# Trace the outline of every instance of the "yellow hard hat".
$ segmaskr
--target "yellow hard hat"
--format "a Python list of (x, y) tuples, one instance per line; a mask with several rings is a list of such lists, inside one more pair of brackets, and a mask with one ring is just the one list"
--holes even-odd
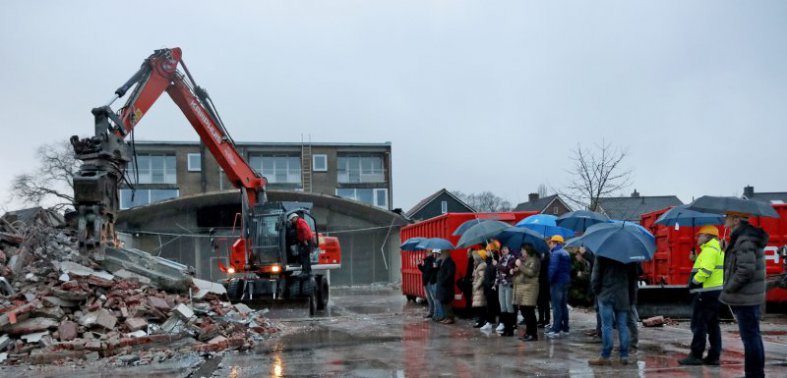
[(702, 227), (701, 227), (697, 233), (700, 234), (713, 235), (711, 236), (719, 237), (719, 232), (717, 227), (712, 225), (706, 225)]
[(550, 241), (560, 243), (564, 243), (564, 238), (560, 235), (553, 235), (550, 239)]
[(482, 249), (478, 249), (477, 252), (479, 256), (482, 260), (486, 260), (487, 254), (488, 253), (484, 250)]
[(492, 240), (491, 242), (487, 244), (486, 249), (488, 251), (495, 251), (500, 249), (500, 243), (496, 240)]

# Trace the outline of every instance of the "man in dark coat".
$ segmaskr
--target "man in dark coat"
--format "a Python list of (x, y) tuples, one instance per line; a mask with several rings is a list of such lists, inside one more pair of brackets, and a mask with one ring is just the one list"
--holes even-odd
[(611, 365), (610, 358), (613, 346), (613, 321), (617, 326), (619, 336), (620, 364), (628, 364), (629, 332), (627, 321), (630, 309), (630, 298), (632, 287), (637, 282), (632, 280), (632, 269), (636, 269), (635, 264), (626, 264), (610, 259), (596, 255), (593, 271), (591, 277), (591, 285), (597, 300), (602, 322), (602, 352), (599, 358), (587, 361), (591, 365)]
[(434, 267), (435, 259), (435, 255), (432, 253), (428, 253), (426, 257), (418, 264), (418, 268), (422, 273), (422, 283), (424, 287), (424, 290), (428, 305), (428, 311), (424, 318), (432, 318), (436, 313), (435, 309), (436, 309), (434, 301), (434, 294), (430, 284), (433, 280), (433, 275), (437, 272)]
[(496, 279), (496, 267), (494, 259), (496, 258), (494, 251), (487, 251), (487, 256), (485, 261), (486, 265), (484, 274), (483, 287), (484, 293), (487, 303), (487, 324), (480, 328), (483, 331), (489, 331), (493, 329), (493, 323), (495, 323), (500, 311), (498, 296), (495, 283)]
[(761, 312), (760, 306), (764, 303), (766, 292), (766, 278), (764, 253), (769, 237), (765, 231), (748, 223), (746, 215), (732, 213), (726, 215), (725, 226), (732, 231), (729, 244), (726, 249), (724, 259), (724, 273), (723, 288), (719, 298), (720, 302), (729, 305), (737, 320), (740, 336), (744, 346), (745, 356), (745, 377), (764, 377), (764, 363), (765, 359), (764, 350), (759, 324)]
[(456, 266), (450, 255), (451, 250), (442, 250), (440, 258), (441, 260), (440, 266), (436, 276), (437, 278), (437, 282), (436, 299), (441, 302), (445, 317), (441, 322), (444, 324), (454, 324), (454, 316), (452, 308), (452, 303), (454, 299), (454, 290)]

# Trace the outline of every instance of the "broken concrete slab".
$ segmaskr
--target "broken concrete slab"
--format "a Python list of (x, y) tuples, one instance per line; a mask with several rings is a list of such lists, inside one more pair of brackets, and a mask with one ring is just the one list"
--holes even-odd
[(234, 305), (234, 307), (243, 318), (253, 311), (251, 308), (246, 305), (242, 303), (238, 303)]
[(188, 321), (190, 319), (194, 316), (194, 312), (191, 308), (186, 305), (181, 303), (176, 306), (173, 310), (173, 312), (179, 316), (184, 320)]
[(192, 283), (198, 288), (197, 292), (193, 294), (194, 299), (202, 299), (205, 295), (210, 294), (215, 294), (221, 296), (226, 295), (226, 289), (223, 285), (216, 283), (204, 280), (193, 278)]
[(71, 275), (83, 277), (92, 276), (96, 277), (100, 279), (107, 280), (111, 281), (114, 277), (112, 274), (102, 271), (98, 271), (77, 263), (69, 261), (65, 261), (60, 264), (60, 270), (66, 273)]
[(95, 324), (104, 328), (108, 330), (113, 330), (117, 322), (117, 318), (113, 315), (107, 310), (102, 308), (97, 311), (98, 314), (96, 319)]
[(146, 332), (142, 330), (138, 330), (133, 332), (125, 334), (124, 336), (127, 337), (137, 338), (147, 336), (147, 332)]
[(153, 285), (165, 289), (178, 292), (187, 292), (189, 287), (191, 286), (193, 270), (187, 266), (179, 263), (152, 255), (144, 251), (132, 248), (124, 248), (120, 249), (112, 248), (107, 248), (105, 258), (101, 263), (103, 267), (111, 272), (115, 272), (123, 269), (141, 275), (150, 279)]
[(1, 336), (0, 337), (0, 351), (2, 351), (6, 349), (7, 347), (11, 345), (12, 341), (8, 335), (3, 335)]
[(143, 329), (147, 327), (148, 323), (145, 319), (139, 318), (129, 318), (125, 320), (124, 325), (132, 332)]
[(49, 333), (48, 331), (42, 331), (40, 332), (36, 332), (28, 334), (23, 335), (19, 338), (21, 339), (28, 343), (36, 343), (40, 342), (43, 337), (50, 334)]
[(79, 289), (73, 290), (66, 290), (55, 287), (56, 288), (52, 288), (52, 292), (55, 297), (68, 301), (80, 302), (84, 301), (88, 299), (90, 295), (88, 292)]
[(52, 296), (48, 296), (43, 298), (44, 303), (53, 306), (70, 308), (77, 307), (78, 303), (74, 301), (69, 301), (61, 299), (57, 297)]
[(62, 322), (58, 328), (58, 336), (61, 341), (68, 341), (73, 340), (78, 336), (77, 328), (77, 324), (72, 321), (66, 321)]
[(177, 316), (172, 316), (163, 323), (160, 328), (163, 332), (168, 333), (179, 333), (182, 329), (184, 322)]
[(118, 278), (122, 279), (135, 280), (144, 285), (150, 285), (151, 283), (150, 279), (139, 274), (134, 273), (124, 269), (119, 270), (114, 272), (114, 275)]
[(161, 310), (169, 311), (171, 308), (168, 303), (164, 299), (157, 297), (148, 297), (148, 301), (150, 305), (154, 308)]
[(57, 321), (47, 318), (38, 317), (34, 318), (30, 318), (13, 325), (8, 328), (8, 333), (13, 336), (18, 336), (38, 332), (57, 327), (59, 323)]

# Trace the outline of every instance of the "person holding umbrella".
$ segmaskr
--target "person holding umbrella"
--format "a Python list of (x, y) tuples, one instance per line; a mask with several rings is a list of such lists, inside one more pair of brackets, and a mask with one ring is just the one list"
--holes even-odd
[(422, 274), (422, 282), (428, 306), (428, 310), (424, 318), (431, 318), (436, 315), (435, 307), (434, 294), (432, 285), (433, 277), (436, 272), (435, 265), (435, 257), (433, 253), (429, 253), (423, 260), (421, 260), (417, 266)]
[(532, 244), (523, 244), (521, 251), (521, 257), (515, 261), (514, 275), (513, 279), (514, 287), (513, 293), (515, 305), (519, 306), (522, 310), (525, 321), (525, 331), (520, 339), (523, 341), (534, 341), (538, 340), (535, 310), (539, 289), (539, 276), (541, 260)]
[(544, 335), (551, 338), (569, 334), (568, 304), (567, 303), (568, 292), (571, 282), (571, 258), (567, 251), (563, 248), (564, 240), (562, 236), (555, 235), (550, 238), (548, 244), (551, 250), (551, 254), (548, 271), (553, 315), (553, 323), (551, 329)]
[(491, 331), (500, 311), (497, 288), (495, 283), (496, 277), (496, 266), (498, 257), (497, 255), (499, 246), (499, 242), (492, 240), (486, 247), (486, 256), (485, 263), (486, 265), (484, 273), (483, 285), (484, 295), (486, 299), (487, 307), (486, 317), (487, 322), (481, 329), (481, 331)]
[(454, 288), (456, 265), (453, 261), (450, 254), (452, 250), (443, 249), (439, 258), (440, 262), (438, 271), (437, 272), (436, 300), (440, 302), (440, 307), (444, 313), (444, 319), (439, 321), (443, 324), (452, 324), (455, 322), (452, 307), (452, 303), (454, 299)]
[(474, 267), (472, 275), (472, 306), (477, 318), (474, 328), (480, 328), (487, 323), (486, 306), (487, 306), (486, 299), (484, 292), (484, 276), (486, 268), (486, 250), (479, 250), (471, 252), (474, 262)]
[[(513, 300), (513, 276), (516, 258), (510, 252), (507, 246), (501, 247), (501, 255), (499, 263), (497, 265), (497, 274), (496, 283), (498, 290), (498, 294), (500, 306), (500, 322), (503, 326), (501, 336), (513, 336), (513, 332), (516, 319), (515, 316)], [(497, 331), (500, 332), (500, 326)]]
[[(693, 310), (691, 322), (691, 328), (693, 335), (690, 355), (678, 362), (682, 365), (719, 365), (719, 359), (722, 348), (722, 340), (719, 319), (720, 305), (719, 298), (723, 283), (723, 275), (724, 253), (721, 249), (719, 242), (719, 232), (716, 226), (707, 225), (700, 228), (697, 234), (697, 244), (700, 248), (700, 252), (694, 263), (690, 285), (690, 291), (693, 295)], [(706, 358), (702, 359), (706, 345), (706, 336), (709, 342), (710, 347)]]
[(748, 223), (748, 215), (740, 213), (727, 213), (725, 225), (731, 231), (730, 240), (725, 252), (723, 288), (719, 298), (720, 302), (729, 305), (737, 321), (740, 335), (745, 351), (745, 377), (764, 377), (764, 366), (765, 360), (764, 349), (759, 324), (761, 312), (760, 306), (765, 302), (766, 286), (766, 278), (764, 253), (769, 237), (765, 231)]
[(627, 324), (630, 308), (630, 294), (633, 286), (637, 285), (635, 264), (628, 264), (601, 256), (596, 255), (593, 271), (591, 277), (591, 285), (596, 296), (602, 323), (602, 352), (599, 358), (587, 361), (591, 365), (599, 366), (611, 364), (610, 358), (613, 346), (613, 323), (616, 324), (619, 336), (620, 363), (624, 365), (628, 364), (629, 338), (629, 329)]

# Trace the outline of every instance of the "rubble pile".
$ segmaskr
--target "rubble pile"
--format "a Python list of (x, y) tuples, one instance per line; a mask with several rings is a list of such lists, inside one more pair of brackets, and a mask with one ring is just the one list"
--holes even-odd
[(111, 273), (102, 269), (95, 262), (83, 260), (77, 249), (73, 231), (62, 227), (63, 220), (50, 211), (39, 208), (35, 213), (22, 215), (21, 220), (7, 214), (0, 218), (0, 363), (54, 363), (70, 360), (93, 360), (110, 357), (121, 363), (142, 363), (169, 358), (177, 352), (193, 351), (204, 353), (233, 349), (246, 349), (266, 335), (278, 332), (279, 328), (263, 316), (265, 311), (255, 311), (242, 304), (233, 305), (225, 301), (226, 293), (222, 285), (192, 278), (188, 293), (172, 293), (159, 288), (144, 276), (121, 269)]

